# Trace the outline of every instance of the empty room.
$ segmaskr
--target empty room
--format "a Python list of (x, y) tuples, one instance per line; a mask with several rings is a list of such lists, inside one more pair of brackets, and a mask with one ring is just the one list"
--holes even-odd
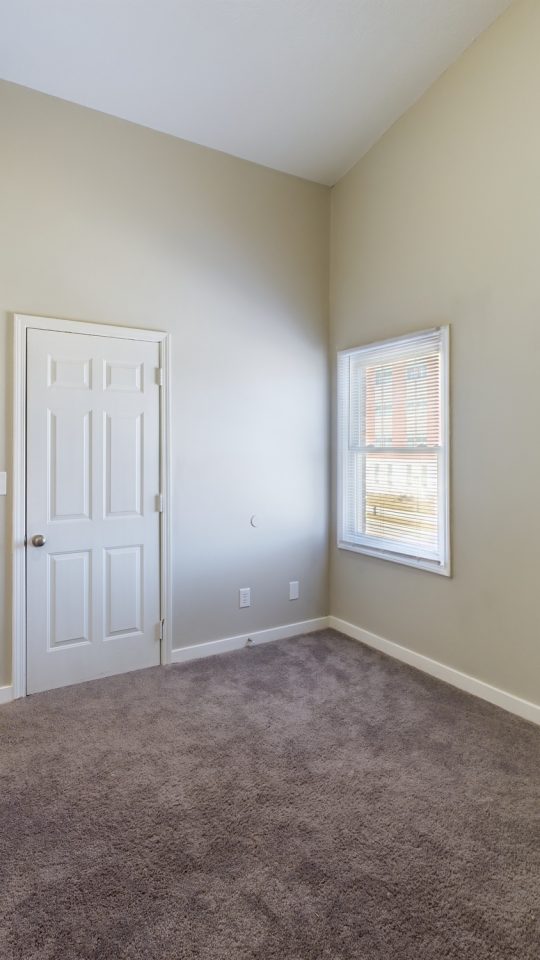
[(0, 960), (537, 960), (540, 955), (540, 437), (540, 1), (534, 0), (0, 0)]

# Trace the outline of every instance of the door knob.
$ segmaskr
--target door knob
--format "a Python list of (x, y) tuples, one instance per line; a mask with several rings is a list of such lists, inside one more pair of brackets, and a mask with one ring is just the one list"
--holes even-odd
[(39, 534), (37, 534), (32, 537), (31, 541), (34, 547), (43, 547), (46, 542), (46, 536)]

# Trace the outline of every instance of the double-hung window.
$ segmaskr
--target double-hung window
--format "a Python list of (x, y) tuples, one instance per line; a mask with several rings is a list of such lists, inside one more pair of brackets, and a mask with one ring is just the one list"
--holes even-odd
[(338, 396), (339, 418), (338, 459), (338, 547), (348, 549), (449, 575), (449, 546), (448, 353), (448, 328), (444, 327), (341, 352), (338, 357)]

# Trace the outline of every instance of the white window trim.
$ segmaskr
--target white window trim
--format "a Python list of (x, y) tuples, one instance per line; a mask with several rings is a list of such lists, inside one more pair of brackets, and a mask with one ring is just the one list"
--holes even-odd
[[(450, 329), (447, 325), (338, 351), (336, 372), (337, 394), (337, 548), (450, 577), (451, 575), (450, 512), (450, 410), (449, 335)], [(365, 347), (391, 346), (410, 341), (415, 336), (429, 335), (436, 332), (440, 333), (441, 343), (441, 424), (443, 437), (441, 474), (444, 480), (439, 507), (441, 524), (442, 544), (442, 561), (412, 556), (394, 549), (355, 543), (343, 538), (345, 499), (344, 492), (345, 480), (345, 440), (348, 435), (348, 421), (344, 413), (345, 400), (340, 394), (340, 372), (343, 359), (355, 354)]]

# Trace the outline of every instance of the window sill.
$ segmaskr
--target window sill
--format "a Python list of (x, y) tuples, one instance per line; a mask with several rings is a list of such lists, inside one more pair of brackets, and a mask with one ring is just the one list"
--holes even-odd
[(449, 560), (444, 565), (437, 562), (383, 550), (379, 550), (338, 539), (337, 544), (338, 549), (346, 550), (352, 552), (388, 561), (402, 565), (448, 577), (452, 577)]

